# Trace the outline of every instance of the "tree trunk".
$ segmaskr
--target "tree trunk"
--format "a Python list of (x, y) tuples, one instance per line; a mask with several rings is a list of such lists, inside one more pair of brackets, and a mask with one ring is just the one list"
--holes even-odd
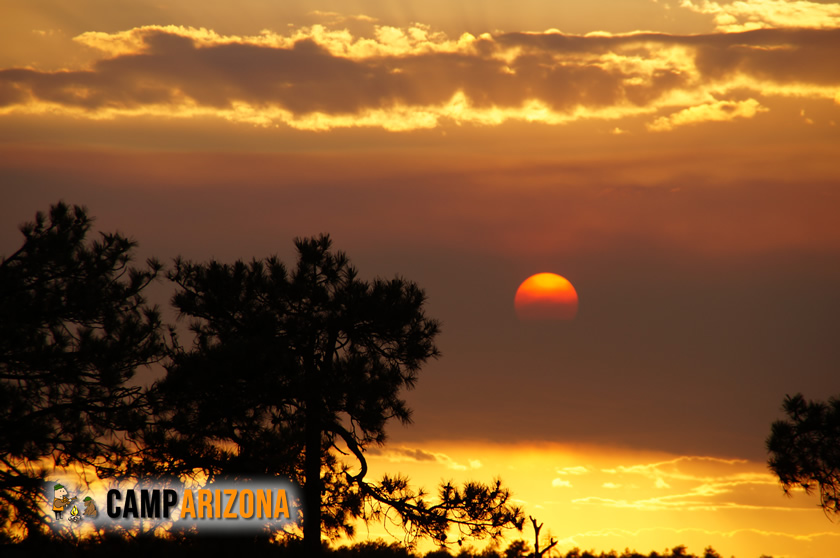
[(304, 549), (306, 557), (316, 557), (321, 555), (321, 474), (321, 416), (320, 399), (314, 375), (310, 375), (308, 394), (306, 405), (305, 450), (304, 522), (303, 526), (304, 538)]

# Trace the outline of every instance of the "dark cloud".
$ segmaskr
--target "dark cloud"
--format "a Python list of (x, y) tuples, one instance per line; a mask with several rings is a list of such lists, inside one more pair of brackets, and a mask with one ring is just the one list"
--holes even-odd
[[(526, 101), (538, 99), (558, 113), (567, 113), (578, 107), (650, 106), (671, 91), (701, 88), (708, 80), (721, 80), (736, 75), (783, 84), (826, 85), (840, 84), (840, 67), (830, 61), (840, 59), (840, 30), (763, 30), (734, 34), (687, 36), (648, 34), (621, 36), (571, 36), (556, 34), (508, 34), (477, 40), (472, 48), (456, 52), (425, 52), (350, 58), (336, 55), (313, 38), (301, 40), (286, 48), (243, 43), (199, 44), (196, 39), (158, 29), (142, 34), (146, 47), (142, 52), (119, 55), (96, 62), (91, 69), (47, 72), (28, 69), (0, 70), (0, 104), (5, 107), (39, 101), (92, 112), (103, 109), (132, 109), (188, 102), (205, 108), (228, 109), (242, 102), (256, 108), (278, 107), (299, 116), (320, 112), (330, 115), (359, 113), (367, 109), (388, 109), (397, 106), (424, 107), (444, 104), (461, 91), (475, 108), (520, 108)], [(685, 47), (689, 60), (673, 61), (659, 51), (674, 46)]]
[(760, 30), (737, 34), (747, 40), (736, 41), (731, 35), (723, 35), (724, 40), (712, 41), (697, 45), (696, 66), (704, 76), (720, 78), (739, 73), (759, 79), (783, 83), (799, 83), (823, 85), (835, 85), (840, 83), (840, 65), (828, 62), (840, 58), (840, 30)]
[(435, 454), (421, 449), (412, 449), (402, 447), (404, 448), (398, 448), (392, 449), (387, 452), (390, 455), (394, 455), (407, 458), (412, 460), (419, 461), (434, 462), (439, 460)]

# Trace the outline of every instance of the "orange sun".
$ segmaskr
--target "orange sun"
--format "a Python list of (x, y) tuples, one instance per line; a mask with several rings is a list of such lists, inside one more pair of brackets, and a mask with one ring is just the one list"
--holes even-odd
[(525, 321), (539, 320), (543, 321), (554, 320), (573, 320), (577, 314), (578, 306), (578, 297), (575, 289), (569, 281), (560, 275), (549, 273), (538, 273), (526, 279), (518, 288), (515, 297), (514, 305), (519, 319)]

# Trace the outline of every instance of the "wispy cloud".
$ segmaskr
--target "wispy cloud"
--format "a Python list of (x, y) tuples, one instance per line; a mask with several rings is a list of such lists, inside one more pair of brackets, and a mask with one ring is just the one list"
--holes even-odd
[(589, 472), (588, 468), (584, 466), (569, 466), (571, 467), (566, 467), (556, 470), (557, 474), (564, 475), (583, 475)]
[(709, 496), (710, 494), (689, 493), (655, 498), (649, 498), (633, 500), (627, 499), (616, 499), (592, 496), (573, 499), (572, 503), (601, 506), (612, 508), (622, 508), (649, 511), (677, 510), (686, 511), (709, 511), (714, 512), (726, 510), (755, 510), (790, 512), (799, 512), (812, 513), (814, 509), (783, 506), (758, 505), (729, 501), (705, 501), (691, 498), (699, 496)]
[(334, 11), (313, 10), (308, 14), (323, 18), (329, 21), (337, 23), (342, 23), (348, 21), (359, 21), (373, 23), (378, 22), (377, 18), (362, 14), (349, 15)]
[[(756, 472), (750, 463), (745, 460), (697, 456), (681, 456), (669, 460), (631, 465), (621, 465), (600, 472), (618, 479), (629, 479), (640, 477), (654, 481), (647, 486), (664, 493), (651, 497), (648, 489), (641, 498), (619, 498), (596, 496), (589, 496), (573, 499), (573, 503), (618, 508), (629, 508), (648, 511), (675, 510), (694, 511), (715, 511), (727, 509), (802, 510), (808, 509), (753, 503), (745, 494), (735, 493), (742, 489), (778, 485), (778, 480), (768, 473)], [(600, 487), (612, 490), (621, 487), (620, 483), (611, 480), (603, 483)]]
[(718, 31), (729, 32), (738, 32), (766, 28), (835, 28), (840, 27), (840, 4), (813, 2), (806, 0), (743, 0), (724, 4), (719, 2), (704, 0), (695, 2), (694, 0), (683, 0), (680, 5), (695, 12), (713, 15)]
[(660, 478), (656, 478), (655, 481), (654, 486), (657, 488), (670, 488), (670, 486), (664, 479)]
[(617, 467), (614, 474), (637, 475), (654, 480), (654, 487), (663, 489), (670, 488), (673, 482), (690, 483), (694, 486), (688, 494), (692, 495), (710, 496), (728, 492), (741, 485), (776, 485), (779, 481), (769, 473), (760, 473), (753, 470), (744, 470), (742, 466), (748, 465), (748, 461), (736, 459), (725, 459), (702, 456), (681, 456), (671, 460), (653, 463)]
[(601, 545), (610, 544), (602, 542), (606, 539), (615, 538), (620, 541), (632, 540), (651, 535), (661, 538), (666, 535), (677, 535), (681, 537), (694, 536), (702, 540), (707, 540), (713, 537), (727, 540), (736, 539), (756, 539), (760, 540), (775, 539), (782, 541), (811, 542), (821, 539), (835, 539), (840, 537), (840, 533), (832, 531), (820, 531), (802, 534), (752, 528), (733, 529), (728, 531), (711, 529), (690, 528), (648, 527), (650, 528), (630, 529), (613, 528), (593, 530), (577, 533), (559, 540), (561, 547), (586, 546), (596, 541)]

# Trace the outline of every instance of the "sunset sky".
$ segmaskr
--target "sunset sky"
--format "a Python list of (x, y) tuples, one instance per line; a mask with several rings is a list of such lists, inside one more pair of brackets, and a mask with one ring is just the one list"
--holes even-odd
[[(139, 241), (138, 257), (233, 260), (274, 255), (293, 262), (293, 238), (327, 232), (366, 278), (401, 274), (427, 290), (429, 315), (442, 321), (441, 358), (423, 368), (417, 388), (407, 394), (415, 424), (390, 427), (390, 442), (370, 457), (374, 472), (404, 472), (429, 489), (441, 479), (503, 479), (519, 501), (561, 541), (560, 548), (662, 550), (682, 543), (697, 554), (710, 544), (725, 556), (834, 557), (840, 547), (840, 529), (817, 508), (817, 497), (786, 497), (766, 466), (765, 440), (787, 393), (823, 400), (840, 393), (838, 317), (840, 302), (840, 3), (803, 0), (615, 0), (311, 1), (3, 0), (0, 39), (0, 254), (8, 255), (22, 243), (17, 226), (59, 200), (87, 206), (101, 231), (119, 230)], [(557, 273), (572, 281), (580, 300), (577, 317), (568, 323), (522, 323), (512, 305), (518, 284), (538, 271)], [(151, 294), (164, 305), (171, 291), (162, 283)]]

